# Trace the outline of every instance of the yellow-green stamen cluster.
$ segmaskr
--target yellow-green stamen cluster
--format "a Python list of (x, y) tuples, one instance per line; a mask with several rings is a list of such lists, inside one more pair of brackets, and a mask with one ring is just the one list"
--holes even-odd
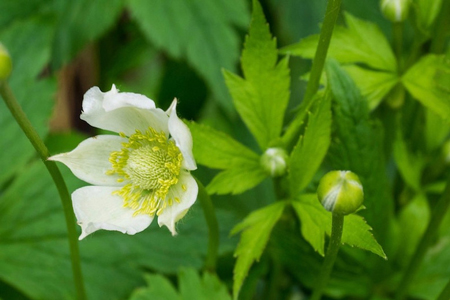
[[(129, 207), (135, 211), (134, 215), (140, 214), (159, 215), (167, 206), (180, 201), (177, 197), (171, 198), (167, 198), (170, 187), (178, 183), (182, 160), (182, 155), (175, 143), (167, 138), (164, 132), (158, 132), (151, 127), (143, 133), (139, 130), (127, 138), (128, 142), (122, 143), (122, 150), (111, 152), (109, 160), (113, 168), (106, 173), (109, 175), (119, 174), (119, 182), (128, 182), (120, 189), (113, 193), (124, 197), (124, 206)], [(127, 137), (122, 132), (121, 137)]]

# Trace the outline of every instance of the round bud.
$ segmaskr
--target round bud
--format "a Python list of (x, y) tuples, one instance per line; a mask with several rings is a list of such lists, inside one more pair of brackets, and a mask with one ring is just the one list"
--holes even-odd
[(410, 4), (410, 0), (381, 0), (380, 7), (381, 5), (381, 10), (383, 14), (389, 21), (394, 22), (403, 22), (407, 18), (409, 10)]
[(281, 176), (285, 174), (287, 167), (287, 161), (288, 157), (287, 153), (284, 149), (280, 148), (268, 148), (265, 152), (261, 157), (260, 162), (263, 168), (270, 176), (275, 177)]
[(317, 192), (319, 200), (326, 210), (336, 214), (347, 215), (355, 212), (362, 204), (364, 198), (363, 187), (357, 175), (350, 171), (332, 171), (324, 175), (320, 181)]
[(2, 44), (0, 42), (0, 80), (4, 80), (8, 78), (11, 73), (12, 69), (12, 62), (11, 58), (9, 54)]

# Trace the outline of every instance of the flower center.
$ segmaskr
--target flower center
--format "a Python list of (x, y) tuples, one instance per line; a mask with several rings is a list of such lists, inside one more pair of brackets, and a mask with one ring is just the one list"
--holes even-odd
[[(106, 172), (110, 175), (116, 174), (119, 175), (119, 182), (129, 181), (120, 189), (113, 193), (124, 197), (124, 206), (129, 207), (135, 210), (134, 215), (144, 213), (152, 216), (156, 213), (158, 215), (162, 212), (167, 205), (172, 205), (174, 200), (178, 202), (179, 198), (171, 199), (166, 199), (170, 188), (178, 182), (181, 167), (182, 155), (180, 151), (173, 141), (168, 140), (164, 132), (159, 133), (151, 127), (144, 133), (138, 130), (128, 138), (128, 142), (122, 143), (122, 150), (111, 152), (109, 160), (112, 165), (112, 169)], [(122, 132), (121, 137), (126, 137)]]

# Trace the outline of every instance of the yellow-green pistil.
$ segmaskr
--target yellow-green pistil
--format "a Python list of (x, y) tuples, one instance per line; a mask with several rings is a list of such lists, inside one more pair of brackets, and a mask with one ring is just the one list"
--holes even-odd
[[(171, 206), (175, 200), (177, 202), (181, 201), (177, 197), (171, 198), (167, 198), (170, 187), (178, 183), (182, 159), (182, 155), (180, 151), (173, 141), (168, 139), (164, 132), (158, 132), (154, 129), (150, 127), (144, 133), (138, 130), (128, 138), (128, 142), (122, 143), (122, 150), (111, 152), (109, 160), (112, 165), (112, 169), (106, 172), (109, 176), (115, 174), (119, 175), (118, 181), (127, 183), (120, 189), (113, 193), (123, 197), (124, 201), (124, 207), (129, 207), (135, 211), (133, 215), (144, 214), (148, 214), (151, 216), (160, 215), (167, 205)], [(126, 134), (120, 133), (120, 136), (127, 138)], [(181, 187), (185, 190), (185, 186)]]

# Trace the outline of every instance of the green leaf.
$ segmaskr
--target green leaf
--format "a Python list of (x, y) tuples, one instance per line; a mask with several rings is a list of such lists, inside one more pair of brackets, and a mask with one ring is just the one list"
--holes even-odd
[(236, 70), (239, 54), (239, 35), (235, 27), (238, 26), (242, 28), (248, 24), (248, 12), (245, 2), (240, 0), (220, 0), (212, 2), (207, 0), (195, 0), (191, 1), (177, 0), (170, 1), (160, 0), (149, 1), (143, 0), (129, 0), (128, 5), (133, 17), (137, 22), (148, 39), (159, 48), (167, 52), (176, 59), (185, 58), (199, 73), (208, 84), (215, 97), (228, 113), (234, 113), (221, 73), (221, 68), (226, 68), (230, 70)]
[(320, 100), (314, 112), (309, 115), (308, 124), (303, 135), (299, 140), (292, 152), (289, 161), (289, 177), (291, 195), (295, 196), (305, 188), (310, 182), (320, 166), (328, 150), (331, 138), (331, 98), (328, 93), (324, 98)]
[(421, 181), (422, 171), (425, 165), (424, 158), (418, 154), (411, 153), (406, 144), (403, 138), (402, 134), (400, 130), (398, 130), (395, 141), (394, 140), (393, 151), (395, 161), (402, 177), (409, 187), (413, 188), (417, 193), (421, 188)]
[(234, 270), (234, 276), (233, 291), (234, 299), (237, 299), (239, 292), (244, 280), (247, 275), (250, 268), (254, 261), (258, 261), (261, 256), (270, 236), (271, 231), (281, 216), (285, 206), (286, 202), (277, 202), (258, 210), (254, 211), (244, 219), (244, 221), (235, 226), (230, 234), (235, 234), (240, 231), (242, 231), (240, 241), (234, 254), (237, 258), (236, 264)]
[(82, 0), (80, 1), (59, 1), (56, 6), (59, 19), (56, 28), (57, 28), (53, 42), (52, 53), (52, 67), (56, 70), (69, 61), (90, 42), (98, 38), (113, 26), (121, 11), (122, 12), (123, 0), (102, 0), (98, 1)]
[(279, 137), (282, 128), (284, 115), (289, 99), (289, 91), (290, 81), (288, 63), (288, 59), (286, 58), (277, 63), (278, 52), (276, 46), (276, 41), (271, 35), (261, 7), (258, 1), (253, 0), (253, 13), (249, 33), (246, 39), (241, 61), (245, 79), (228, 71), (224, 71), (225, 80), (237, 110), (245, 123), (256, 139), (260, 147), (264, 150), (268, 147), (270, 142)]
[(178, 283), (180, 292), (178, 293), (169, 280), (161, 275), (153, 274), (147, 274), (145, 277), (148, 287), (137, 289), (130, 298), (130, 300), (189, 300), (193, 299), (198, 300), (208, 300), (212, 299), (216, 300), (230, 300), (231, 298), (227, 291), (226, 286), (216, 277), (218, 276), (205, 272), (201, 278), (195, 269), (189, 268), (182, 268), (178, 273)]
[(421, 238), (427, 227), (431, 213), (427, 198), (425, 194), (417, 194), (411, 201), (402, 208), (399, 214), (399, 226), (400, 230), (399, 237), (399, 245), (401, 245), (398, 250), (397, 257), (400, 264), (406, 266), (413, 254)]
[(370, 110), (375, 109), (386, 96), (396, 85), (399, 81), (398, 77), (395, 73), (389, 72), (379, 71), (375, 71), (362, 68), (356, 65), (352, 65), (344, 67), (344, 68), (352, 78), (360, 90), (362, 95), (367, 99), (368, 105)]
[(133, 292), (129, 300), (179, 300), (181, 299), (176, 290), (168, 279), (161, 275), (157, 274), (146, 274), (145, 279), (149, 287), (140, 288)]
[[(66, 228), (61, 205), (56, 189), (43, 164), (39, 161), (27, 167), (26, 171), (9, 185), (8, 189), (0, 193), (0, 280), (12, 286), (25, 295), (33, 299), (75, 299), (70, 259), (66, 234)], [(181, 266), (202, 267), (207, 246), (207, 228), (199, 205), (195, 204), (179, 224), (177, 237), (172, 237), (169, 231), (159, 227), (156, 222), (141, 233), (131, 236), (115, 232), (99, 231), (79, 243), (82, 262), (82, 268), (89, 299), (123, 299), (136, 287), (141, 284), (142, 269), (150, 269), (165, 273), (175, 273)], [(220, 223), (220, 253), (228, 252), (235, 247), (235, 241), (231, 241), (227, 235), (237, 218), (219, 209), (216, 213)], [(78, 188), (82, 183), (69, 174), (68, 168), (63, 168), (64, 174), (70, 190)]]
[[(337, 26), (334, 31), (330, 44), (328, 55), (342, 63), (360, 63), (365, 64), (377, 70), (383, 70), (395, 73), (397, 66), (395, 57), (386, 38), (377, 25), (357, 18), (348, 13), (345, 13), (345, 19), (348, 27)], [(313, 58), (318, 42), (319, 35), (313, 35), (297, 43), (281, 49), (281, 53), (299, 56), (306, 58)]]
[(442, 55), (436, 55), (430, 54), (423, 57), (404, 74), (402, 81), (404, 85), (414, 98), (421, 102), (426, 107), (430, 109), (435, 113), (439, 115), (444, 119), (448, 121), (450, 118), (450, 89), (448, 86), (448, 82), (450, 82), (450, 60)]
[(217, 131), (206, 125), (200, 125), (192, 122), (188, 124), (194, 139), (193, 153), (198, 163), (213, 168), (225, 170), (219, 173), (211, 182), (207, 187), (209, 193), (225, 194), (229, 193), (238, 194), (254, 187), (267, 177), (267, 175), (260, 165), (260, 157), (254, 152), (224, 133)]
[(426, 114), (425, 116), (426, 120), (425, 127), (425, 131), (426, 149), (430, 152), (440, 147), (444, 142), (449, 135), (450, 131), (450, 124), (444, 120), (438, 115), (430, 110), (431, 109), (426, 109)]
[(329, 160), (333, 170), (350, 170), (358, 175), (363, 185), (365, 197), (364, 204), (368, 209), (360, 212), (373, 227), (376, 237), (382, 246), (386, 240), (390, 222), (393, 217), (393, 202), (391, 198), (390, 189), (385, 172), (385, 163), (383, 141), (383, 128), (378, 122), (370, 120), (367, 104), (349, 75), (335, 62), (330, 61), (327, 65), (327, 75), (328, 83), (334, 97), (333, 109), (334, 123), (334, 136), (329, 152)]
[(432, 29), (432, 26), (441, 8), (443, 0), (432, 0), (434, 1), (426, 0), (415, 0), (413, 7), (415, 8), (415, 12), (417, 17), (417, 24), (421, 30), (428, 34), (431, 34), (430, 30)]
[[(14, 22), (10, 26), (0, 29), (0, 40), (8, 50), (13, 60), (13, 71), (9, 83), (19, 103), (40, 136), (44, 138), (48, 131), (47, 127), (54, 101), (53, 100), (54, 93), (57, 87), (54, 77), (40, 79), (39, 75), (44, 69), (50, 58), (50, 47), (53, 24), (41, 17), (36, 17)], [(2, 130), (0, 145), (1, 152), (0, 159), (0, 184), (9, 178), (26, 164), (35, 154), (34, 148), (24, 134), (1, 99), (0, 104), (0, 126)]]
[[(331, 214), (323, 208), (318, 199), (316, 194), (306, 194), (300, 196), (298, 201), (292, 201), (292, 205), (300, 220), (301, 224), (301, 231), (303, 236), (319, 254), (324, 255), (324, 234), (331, 235)], [(372, 228), (367, 224), (363, 217), (355, 214), (352, 214), (345, 217), (344, 222), (344, 227), (342, 237), (342, 243), (357, 247), (371, 252), (383, 258), (387, 258), (383, 250), (371, 233)]]

